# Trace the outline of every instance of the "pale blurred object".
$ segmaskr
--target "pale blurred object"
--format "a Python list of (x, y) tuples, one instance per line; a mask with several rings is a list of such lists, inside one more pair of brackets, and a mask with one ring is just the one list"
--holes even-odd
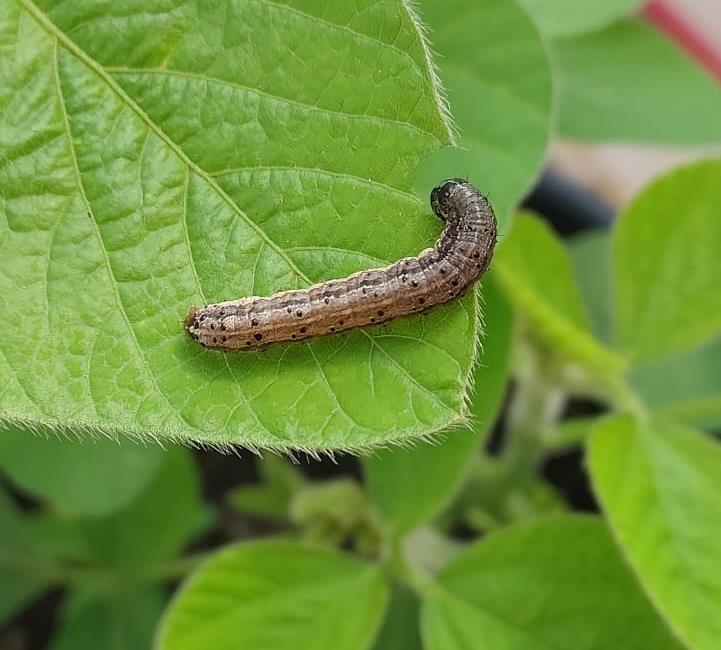
[(613, 207), (618, 208), (624, 205), (652, 178), (683, 163), (710, 156), (721, 154), (721, 149), (699, 148), (684, 150), (635, 145), (578, 143), (567, 141), (560, 141), (551, 146), (550, 165), (553, 170), (577, 182), (606, 200)]
[[(721, 153), (721, 147), (694, 147), (686, 148), (637, 145), (581, 143), (564, 140), (553, 144), (550, 155), (550, 165), (553, 170), (591, 190), (616, 208), (623, 206), (652, 178), (683, 163)], [(649, 21), (664, 32), (721, 81), (721, 2), (717, 0), (654, 0), (646, 6), (645, 15)]]

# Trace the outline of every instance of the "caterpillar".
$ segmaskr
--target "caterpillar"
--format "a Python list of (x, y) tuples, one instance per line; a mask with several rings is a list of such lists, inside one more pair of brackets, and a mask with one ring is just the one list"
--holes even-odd
[(416, 257), (402, 259), (386, 267), (366, 270), (342, 279), (323, 282), (305, 289), (284, 291), (268, 297), (253, 296), (190, 309), (184, 327), (192, 339), (207, 347), (225, 349), (256, 349), (273, 343), (297, 341), (337, 332), (379, 324), (407, 315), (422, 313), (458, 297), (484, 273), (490, 264), (496, 242), (497, 226), (493, 209), (484, 195), (471, 184), (461, 179), (449, 179), (433, 189), (430, 196), (431, 209), (446, 225), (434, 246), (423, 251)]

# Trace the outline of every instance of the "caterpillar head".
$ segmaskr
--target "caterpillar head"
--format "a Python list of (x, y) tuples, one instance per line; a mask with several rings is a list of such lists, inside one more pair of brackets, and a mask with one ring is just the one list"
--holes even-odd
[(456, 194), (458, 190), (469, 184), (462, 178), (453, 178), (445, 181), (431, 191), (430, 202), (433, 212), (441, 219), (445, 221), (455, 212), (457, 204)]

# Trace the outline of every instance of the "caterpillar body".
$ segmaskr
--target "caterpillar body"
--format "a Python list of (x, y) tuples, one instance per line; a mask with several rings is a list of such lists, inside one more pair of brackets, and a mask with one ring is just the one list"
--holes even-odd
[(433, 211), (446, 225), (434, 246), (423, 251), (416, 257), (402, 259), (386, 267), (363, 271), (342, 279), (319, 283), (306, 289), (285, 291), (266, 297), (248, 297), (191, 309), (185, 321), (186, 330), (193, 339), (207, 347), (225, 349), (255, 349), (273, 343), (299, 341), (332, 333), (379, 324), (400, 317), (424, 312), (458, 297), (484, 273), (490, 264), (496, 241), (497, 227), (493, 209), (484, 195), (471, 184), (461, 179), (449, 179), (431, 191), (430, 201)]

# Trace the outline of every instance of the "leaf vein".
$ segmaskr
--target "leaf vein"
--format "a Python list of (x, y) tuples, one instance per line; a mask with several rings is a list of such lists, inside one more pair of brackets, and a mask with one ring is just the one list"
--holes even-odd
[(120, 66), (107, 66), (102, 69), (114, 77), (125, 76), (136, 76), (153, 75), (173, 77), (177, 77), (191, 81), (201, 81), (205, 83), (223, 86), (239, 91), (245, 94), (255, 95), (273, 102), (293, 106), (305, 112), (314, 112), (351, 120), (360, 120), (409, 129), (424, 135), (438, 142), (442, 142), (436, 135), (415, 124), (405, 121), (364, 113), (351, 113), (310, 104), (239, 83), (195, 72), (164, 68), (136, 68)]

